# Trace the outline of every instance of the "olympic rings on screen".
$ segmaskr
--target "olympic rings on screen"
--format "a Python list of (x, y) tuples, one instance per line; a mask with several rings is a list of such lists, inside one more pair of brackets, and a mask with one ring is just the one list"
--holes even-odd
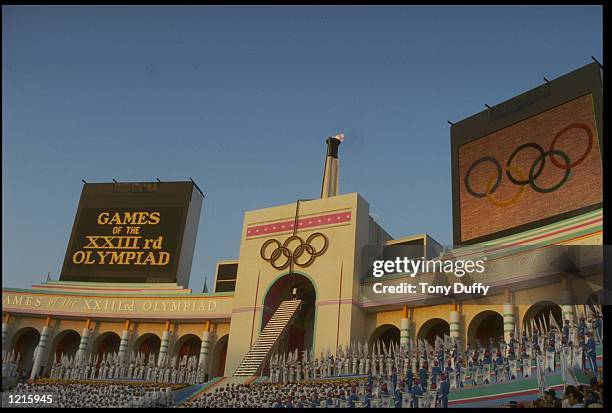
[[(287, 268), (292, 262), (299, 267), (306, 267), (312, 264), (317, 256), (321, 256), (327, 249), (329, 242), (325, 235), (317, 232), (310, 235), (305, 242), (298, 235), (293, 235), (286, 239), (282, 245), (277, 239), (269, 239), (263, 244), (260, 250), (261, 258), (270, 263), (275, 268), (281, 270)], [(323, 242), (323, 246), (318, 251), (311, 243), (318, 238), (322, 238)], [(270, 245), (275, 245), (274, 249), (268, 254), (266, 253)], [(297, 242), (299, 243), (292, 251), (290, 245)], [(303, 256), (307, 256), (306, 260), (299, 260)], [(279, 264), (279, 258), (281, 261)]]
[(481, 163), (487, 162), (491, 162), (496, 167), (497, 171), (497, 178), (496, 182), (493, 187), (489, 191), (489, 193), (495, 192), (500, 184), (502, 176), (502, 167), (496, 159), (492, 157), (483, 157), (472, 164), (468, 170), (464, 178), (466, 190), (473, 196), (477, 198), (481, 198), (485, 197), (488, 193), (480, 193), (473, 191), (469, 183), (469, 176), (473, 169)]
[[(507, 207), (519, 201), (523, 194), (525, 189), (525, 185), (519, 185), (519, 189), (515, 195), (511, 198), (507, 200), (498, 200), (493, 196), (491, 191), (488, 189), (487, 198), (491, 204), (500, 207)], [(524, 180), (524, 174), (518, 167), (510, 166), (506, 168), (509, 177), (511, 172), (518, 176), (519, 178)], [(495, 176), (491, 174), (487, 187), (488, 188), (492, 188), (493, 183)]]
[(554, 156), (550, 155), (551, 162), (557, 167), (561, 169), (570, 169), (582, 163), (586, 158), (590, 152), (592, 148), (594, 139), (593, 138), (593, 134), (591, 130), (588, 125), (576, 123), (568, 126), (559, 132), (555, 137), (551, 143), (549, 150), (552, 153), (555, 149), (554, 147), (558, 138), (566, 132), (571, 129), (580, 129), (584, 130), (587, 135), (589, 139), (587, 148), (581, 157), (572, 163), (561, 164), (556, 160)]
[[(536, 149), (540, 153), (540, 157), (544, 157), (545, 152), (543, 148), (539, 145), (535, 143), (527, 143), (518, 147), (510, 156), (506, 164), (506, 174), (509, 180), (516, 185), (524, 185), (529, 184), (531, 178), (529, 179), (520, 179), (518, 180), (513, 177), (510, 170), (511, 163), (515, 156), (522, 150), (526, 148), (532, 148)], [(538, 171), (534, 174), (533, 179), (537, 179), (542, 172), (546, 163), (542, 162)]]
[(553, 150), (542, 154), (535, 160), (531, 167), (529, 175), (529, 184), (532, 189), (537, 192), (542, 193), (548, 193), (556, 191), (558, 189), (566, 182), (570, 175), (571, 169), (566, 169), (563, 178), (557, 184), (549, 188), (542, 188), (537, 186), (535, 182), (534, 173), (534, 169), (536, 165), (540, 162), (544, 165), (547, 154), (553, 160), (553, 154), (560, 156), (566, 161), (566, 165), (570, 165), (571, 161), (568, 155), (562, 151), (558, 150)]
[[(498, 200), (493, 195), (499, 187), (503, 176), (501, 163), (493, 156), (485, 156), (475, 161), (468, 169), (464, 177), (464, 184), (467, 192), (475, 198), (486, 198), (490, 203), (499, 207), (506, 207), (515, 203), (522, 198), (526, 184), (530, 186), (533, 190), (539, 193), (552, 193), (564, 185), (570, 177), (571, 169), (583, 163), (591, 151), (594, 143), (593, 133), (588, 125), (580, 123), (575, 123), (566, 127), (556, 134), (547, 152), (540, 145), (534, 142), (525, 143), (517, 147), (509, 157), (505, 165), (505, 175), (511, 183), (520, 187), (517, 193), (511, 198), (507, 200)], [(567, 153), (555, 148), (558, 139), (572, 129), (579, 129), (584, 131), (588, 138), (588, 143), (585, 151), (578, 159), (573, 162)], [(486, 163), (491, 163), (496, 169), (488, 178), (485, 192), (478, 192), (473, 189), (470, 182), (470, 175), (477, 166)], [(537, 180), (543, 172), (546, 166), (546, 159), (548, 157), (554, 166), (565, 171), (563, 176), (558, 183), (550, 187), (546, 188), (537, 185)], [(521, 151), (532, 149), (537, 151), (538, 155), (529, 169), (528, 177), (518, 167), (511, 165), (514, 159)], [(562, 162), (556, 158), (562, 158)]]

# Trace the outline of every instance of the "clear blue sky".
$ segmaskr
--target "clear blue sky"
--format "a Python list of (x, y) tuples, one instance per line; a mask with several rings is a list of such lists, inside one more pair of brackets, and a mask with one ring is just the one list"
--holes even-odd
[(216, 260), (238, 258), (244, 212), (319, 196), (326, 136), (342, 131), (348, 137), (340, 149), (340, 191), (361, 193), (380, 222), (395, 238), (425, 232), (446, 245), (452, 241), (449, 120), (457, 121), (542, 83), (591, 62), (591, 54), (602, 61), (602, 7), (446, 7), (2, 7), (2, 104), (3, 285), (25, 288), (44, 279), (48, 271), (58, 279), (84, 178), (89, 182), (122, 181), (185, 180), (192, 176), (207, 194), (201, 218), (190, 286), (200, 292), (206, 275), (211, 283)]

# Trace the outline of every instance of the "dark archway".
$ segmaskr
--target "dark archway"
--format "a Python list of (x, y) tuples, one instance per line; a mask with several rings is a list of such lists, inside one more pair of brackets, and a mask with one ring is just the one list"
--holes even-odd
[(433, 318), (424, 323), (419, 330), (417, 337), (419, 339), (423, 339), (433, 346), (435, 345), (435, 341), (436, 337), (444, 338), (444, 335), (450, 335), (450, 326), (448, 322), (442, 319), (438, 318)]
[(541, 330), (541, 325), (544, 330), (550, 330), (550, 314), (552, 313), (554, 320), (559, 327), (563, 327), (562, 316), (562, 310), (559, 305), (551, 301), (543, 301), (534, 304), (527, 310), (523, 318), (523, 328), (526, 328), (528, 332), (532, 332), (532, 321), (533, 319), (538, 330)]
[(391, 346), (389, 344), (393, 342), (394, 346), (399, 345), (400, 337), (400, 332), (399, 328), (394, 325), (390, 324), (386, 324), (378, 327), (373, 331), (368, 342), (370, 351), (374, 347), (379, 340), (381, 342), (381, 346), (384, 344), (387, 349)]
[(23, 371), (29, 373), (33, 366), (33, 358), (34, 352), (40, 340), (40, 334), (36, 329), (29, 327), (18, 330), (13, 337), (14, 344), (13, 348), (16, 356), (19, 355), (20, 359), (17, 368), (19, 372)]
[(54, 341), (55, 343), (54, 347), (55, 355), (59, 358), (63, 354), (73, 357), (75, 356), (78, 350), (80, 342), (81, 337), (76, 331), (72, 330), (67, 330), (62, 332), (58, 335)]
[(147, 362), (150, 355), (156, 357), (159, 353), (161, 342), (160, 337), (155, 334), (151, 333), (145, 333), (136, 340), (134, 344), (134, 350), (137, 354), (140, 353), (144, 354)]
[(229, 335), (225, 335), (217, 340), (214, 347), (211, 368), (212, 377), (223, 377), (225, 374), (225, 366), (227, 353), (228, 341)]
[(199, 337), (194, 334), (186, 334), (178, 339), (175, 345), (176, 352), (175, 354), (181, 359), (185, 354), (188, 358), (192, 356), (199, 356), (202, 341)]
[(102, 360), (103, 356), (109, 353), (114, 353), (119, 351), (120, 343), (121, 339), (120, 339), (119, 335), (113, 332), (106, 332), (97, 337), (94, 343), (92, 353), (98, 356), (97, 364), (98, 368)]
[(303, 275), (294, 273), (283, 276), (274, 282), (268, 291), (264, 298), (264, 309), (261, 330), (263, 329), (281, 303), (281, 302), (292, 299), (292, 292), (295, 287), (297, 290), (297, 298), (302, 301), (301, 307), (288, 332), (280, 343), (276, 351), (281, 352), (293, 351), (297, 348), (300, 353), (306, 349), (311, 350), (313, 347), (313, 342), (315, 327), (316, 308), (315, 304), (316, 300), (316, 291), (314, 286), (310, 279)]
[(468, 344), (475, 345), (478, 340), (481, 344), (485, 345), (489, 343), (492, 337), (497, 343), (504, 334), (504, 321), (502, 315), (494, 311), (487, 310), (477, 314), (471, 321), (468, 327)]
[(599, 306), (603, 304), (603, 290), (600, 290), (595, 292), (588, 297), (586, 301), (586, 305), (591, 306)]
[(48, 360), (47, 365), (49, 372), (52, 365), (61, 359), (62, 355), (68, 356), (71, 358), (75, 357), (79, 347), (81, 338), (80, 334), (74, 330), (64, 330), (57, 334), (51, 344), (51, 350), (48, 355)]

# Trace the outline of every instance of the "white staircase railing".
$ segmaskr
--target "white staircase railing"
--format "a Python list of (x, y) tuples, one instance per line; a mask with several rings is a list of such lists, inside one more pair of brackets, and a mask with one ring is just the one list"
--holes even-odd
[(265, 327), (234, 373), (234, 376), (254, 376), (259, 372), (282, 335), (287, 329), (292, 322), (299, 309), (301, 304), (301, 300), (291, 300), (282, 302)]

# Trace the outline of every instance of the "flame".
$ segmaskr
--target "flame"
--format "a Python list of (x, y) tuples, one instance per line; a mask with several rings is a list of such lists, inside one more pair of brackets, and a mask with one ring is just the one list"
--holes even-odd
[(341, 142), (343, 142), (345, 138), (344, 134), (342, 133), (340, 133), (336, 135), (332, 138), (334, 138), (340, 141)]

